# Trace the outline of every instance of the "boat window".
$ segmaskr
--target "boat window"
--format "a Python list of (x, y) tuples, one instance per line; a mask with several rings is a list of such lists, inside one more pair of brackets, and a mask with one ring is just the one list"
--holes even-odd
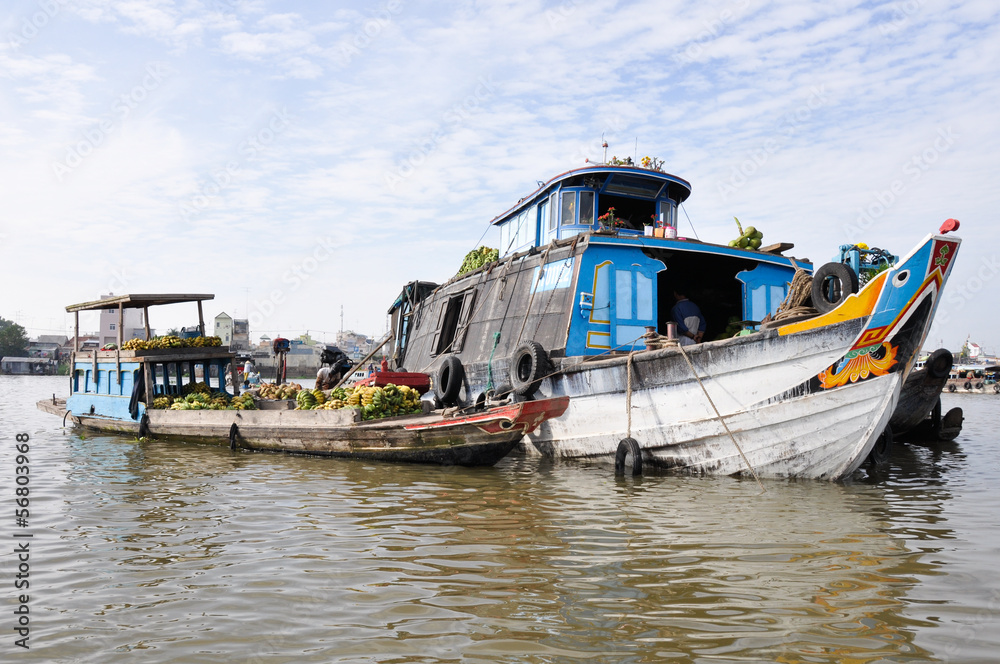
[(636, 318), (643, 319), (653, 319), (653, 279), (641, 273), (636, 273), (636, 300), (637, 314)]
[(676, 210), (677, 210), (675, 202), (668, 199), (659, 201), (659, 211), (658, 220), (665, 225), (677, 228)]
[(562, 200), (561, 221), (562, 225), (572, 225), (576, 223), (576, 191), (568, 191), (562, 193)]
[(468, 326), (472, 315), (475, 299), (475, 289), (468, 289), (462, 293), (452, 296), (442, 306), (438, 327), (432, 342), (433, 354), (436, 355), (461, 351), (463, 346)]
[(594, 207), (595, 195), (593, 191), (580, 191), (580, 214), (579, 223), (585, 225), (593, 225), (594, 221)]
[(538, 221), (537, 206), (533, 206), (522, 214), (523, 218), (521, 225), (523, 229), (523, 241), (518, 244), (522, 247), (529, 246), (535, 246), (537, 235)]
[(511, 222), (507, 221), (500, 226), (500, 245), (501, 251), (505, 254), (510, 250), (511, 246), (510, 238)]
[(556, 208), (556, 196), (554, 193), (548, 200), (546, 205), (547, 217), (542, 216), (545, 218), (546, 227), (548, 231), (555, 231), (557, 225)]
[(632, 272), (628, 270), (616, 270), (616, 295), (617, 317), (621, 319), (632, 319)]

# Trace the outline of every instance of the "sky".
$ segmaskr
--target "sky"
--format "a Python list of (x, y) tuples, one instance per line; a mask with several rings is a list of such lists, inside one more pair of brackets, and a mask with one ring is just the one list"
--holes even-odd
[[(250, 0), (8, 0), (0, 14), (0, 316), (21, 323), (31, 335), (73, 333), (65, 306), (112, 293), (215, 293), (204, 312), (250, 319), (252, 337), (308, 333), (330, 343), (341, 328), (379, 337), (386, 330), (386, 311), (406, 281), (445, 281), (455, 274), (468, 250), (500, 242), (489, 221), (557, 173), (603, 159), (602, 138), (610, 155), (663, 158), (665, 170), (688, 180), (694, 189), (681, 214), (680, 234), (724, 244), (738, 235), (733, 217), (764, 232), (764, 242), (794, 242), (789, 254), (823, 264), (845, 243), (865, 242), (903, 256), (950, 217), (961, 221), (962, 247), (926, 345), (957, 350), (968, 337), (991, 353), (1000, 353), (1000, 235), (994, 219), (1000, 204), (1000, 5), (991, 1), (903, 0), (879, 2), (789, 0), (518, 2), (385, 0), (365, 3)], [(191, 303), (150, 312), (158, 330), (198, 322)], [(83, 331), (97, 330), (97, 319), (84, 316)]]

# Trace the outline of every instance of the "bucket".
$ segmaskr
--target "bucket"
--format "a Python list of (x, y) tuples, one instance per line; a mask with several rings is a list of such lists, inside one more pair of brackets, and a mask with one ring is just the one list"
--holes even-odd
[(670, 239), (677, 239), (677, 232), (676, 228), (671, 226), (667, 226), (664, 230), (664, 234), (665, 238)]

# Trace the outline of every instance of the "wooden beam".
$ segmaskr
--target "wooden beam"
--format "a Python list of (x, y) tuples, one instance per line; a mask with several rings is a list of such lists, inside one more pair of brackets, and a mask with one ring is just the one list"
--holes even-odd
[(117, 345), (120, 350), (122, 344), (124, 340), (123, 325), (123, 307), (121, 302), (118, 305), (117, 340)]
[(79, 337), (79, 312), (75, 312), (75, 324), (74, 347), (74, 352), (79, 352), (80, 348)]
[(234, 396), (240, 396), (240, 391), (238, 377), (238, 370), (237, 370), (235, 358), (230, 359), (230, 372)]
[(205, 327), (203, 313), (203, 308), (202, 301), (198, 299), (197, 303), (199, 319), (199, 328), (201, 336), (205, 336)]
[(143, 307), (143, 314), (145, 333), (145, 340), (148, 341), (151, 336), (151, 330), (149, 322), (148, 313), (148, 307)]

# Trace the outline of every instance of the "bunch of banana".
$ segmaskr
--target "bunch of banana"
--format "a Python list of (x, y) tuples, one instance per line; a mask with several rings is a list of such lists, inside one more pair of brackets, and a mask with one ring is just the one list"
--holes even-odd
[(189, 394), (198, 393), (207, 395), (212, 393), (211, 388), (204, 382), (196, 382), (194, 383), (188, 383), (182, 387), (181, 392), (185, 396)]
[(727, 246), (738, 248), (757, 250), (761, 246), (763, 234), (752, 226), (748, 226), (745, 230), (740, 223), (739, 218), (734, 217), (740, 233), (740, 237), (729, 242)]
[(133, 338), (124, 342), (121, 346), (122, 350), (145, 350), (149, 347), (147, 342), (145, 340), (137, 338)]
[(233, 399), (232, 400), (229, 405), (229, 409), (240, 410), (256, 410), (256, 404), (251, 393), (245, 393), (240, 396)]
[(302, 390), (297, 393), (296, 399), (297, 405), (295, 410), (313, 410), (317, 405), (317, 400), (313, 390)]
[(173, 401), (172, 397), (166, 396), (161, 396), (154, 399), (152, 403), (151, 408), (156, 409), (165, 409), (170, 408)]

